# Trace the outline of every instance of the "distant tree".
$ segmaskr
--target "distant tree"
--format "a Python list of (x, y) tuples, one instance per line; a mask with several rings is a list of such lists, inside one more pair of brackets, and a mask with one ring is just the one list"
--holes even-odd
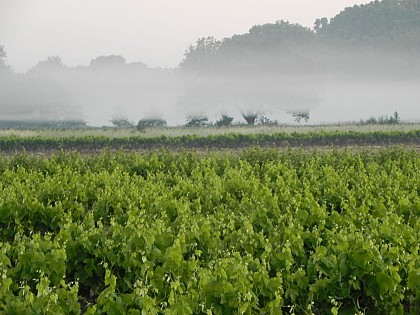
[(302, 45), (306, 46), (315, 42), (315, 33), (310, 29), (299, 24), (281, 20), (274, 23), (269, 23), (261, 25), (256, 25), (251, 28), (248, 33), (241, 35), (235, 35), (225, 40), (221, 48), (223, 48), (232, 44), (253, 49), (264, 50), (273, 48), (282, 50), (285, 49), (287, 50), (291, 48), (304, 48), (300, 46)]
[(327, 27), (328, 23), (329, 23), (328, 18), (324, 17), (323, 18), (317, 19), (316, 20), (314, 24), (314, 30), (317, 32), (323, 28)]
[(2, 60), (6, 59), (7, 55), (6, 51), (4, 50), (4, 46), (2, 45), (0, 45), (0, 59)]
[(130, 119), (123, 117), (115, 117), (117, 118), (113, 118), (110, 122), (115, 126), (113, 127), (120, 128), (129, 128), (134, 127), (134, 123), (128, 120)]
[(137, 126), (136, 125), (137, 130), (142, 131), (143, 131), (148, 128), (152, 128), (163, 127), (167, 125), (167, 121), (161, 118), (144, 118), (140, 120), (139, 119)]
[(24, 74), (15, 76), (4, 95), (3, 100), (5, 106), (4, 115), (14, 120), (23, 120), (51, 122), (74, 121), (80, 121), (83, 116), (77, 102), (66, 85), (62, 81), (64, 75), (68, 69), (63, 63), (59, 56), (50, 56), (30, 69)]
[(80, 108), (73, 100), (67, 91), (59, 86), (52, 83), (43, 81), (35, 82), (31, 79), (23, 78), (18, 77), (12, 86), (6, 92), (0, 102), (4, 106), (2, 109), (2, 116), (13, 120), (50, 121), (60, 121), (77, 120), (83, 116)]
[(204, 115), (197, 115), (193, 116), (187, 116), (186, 118), (186, 122), (185, 127), (197, 127), (204, 126), (208, 124), (208, 117)]
[(393, 115), (394, 116), (390, 118), (393, 124), (399, 124), (401, 122), (400, 119), (399, 113), (396, 110)]
[(36, 75), (49, 76), (54, 75), (62, 71), (66, 68), (62, 61), (62, 59), (58, 56), (50, 56), (45, 60), (41, 61), (36, 65), (30, 69), (28, 70), (28, 74), (31, 75)]
[[(183, 71), (220, 71), (224, 72), (233, 70), (242, 72), (244, 71), (259, 69), (275, 69), (279, 67), (283, 70), (290, 69), (290, 63), (303, 53), (310, 55), (314, 53), (314, 45), (316, 45), (316, 37), (314, 31), (298, 24), (293, 24), (283, 20), (273, 23), (253, 26), (248, 33), (233, 36), (222, 40), (217, 40), (213, 37), (205, 37), (198, 39), (195, 45), (191, 45), (185, 53), (180, 66)], [(306, 64), (307, 71), (310, 64)], [(293, 53), (295, 51), (299, 51), (299, 54)]]
[(308, 122), (309, 120), (309, 112), (293, 112), (291, 113), (293, 117), (296, 122), (300, 123), (302, 119), (306, 121), (304, 122)]
[(92, 60), (91, 61), (89, 66), (92, 67), (119, 67), (125, 65), (126, 65), (126, 59), (120, 55), (109, 55), (107, 56), (100, 56)]
[(46, 65), (52, 67), (60, 67), (64, 66), (64, 65), (61, 58), (58, 56), (50, 56), (44, 61), (39, 62), (39, 65)]
[(325, 18), (319, 19), (315, 21), (315, 29), (319, 38), (325, 42), (332, 44), (351, 47), (366, 47), (394, 49), (406, 49), (411, 48), (420, 49), (420, 2), (417, 0), (384, 0), (380, 1), (373, 1), (367, 4), (356, 5), (346, 8), (340, 13), (329, 21)]
[(273, 126), (277, 125), (277, 122), (272, 120), (268, 117), (264, 115), (263, 115), (259, 117), (258, 121), (261, 125), (266, 126)]
[(381, 0), (346, 8), (330, 20), (323, 18), (315, 21), (315, 28), (317, 41), (324, 49), (323, 60), (328, 66), (330, 74), (335, 75), (347, 74), (379, 77), (383, 76), (394, 77), (399, 76), (420, 77), (420, 70), (417, 66), (420, 62), (420, 0)]
[[(238, 108), (242, 111), (250, 110), (255, 112), (259, 111), (261, 107), (286, 109), (307, 107), (309, 104), (292, 104), (289, 100), (296, 100), (303, 90), (306, 95), (314, 95), (312, 103), (316, 105), (320, 88), (323, 84), (325, 71), (323, 65), (317, 58), (318, 51), (315, 31), (297, 24), (293, 24), (286, 21), (276, 21), (278, 22), (253, 26), (247, 33), (226, 38), (220, 41), (211, 37), (199, 39), (185, 54), (184, 59), (179, 66), (186, 79), (186, 94), (179, 98), (180, 107), (194, 109), (197, 105), (205, 107), (220, 108), (230, 106)], [(255, 123), (256, 117), (245, 115), (247, 123), (251, 125)]]
[(88, 127), (87, 122), (83, 120), (63, 120), (55, 123), (55, 127), (59, 129), (82, 129)]
[(142, 62), (133, 62), (126, 65), (128, 66), (132, 69), (137, 70), (144, 70), (148, 68), (147, 64), (146, 64)]
[(222, 115), (220, 119), (215, 122), (215, 125), (218, 127), (227, 127), (231, 125), (234, 118), (228, 115), (224, 114), (225, 115)]
[[(6, 51), (4, 50), (4, 46), (0, 45), (0, 76), (5, 75), (9, 75), (12, 73), (11, 68), (11, 67), (7, 65), (5, 61), (6, 61), (7, 55)], [(1, 91), (0, 94), (2, 94)]]
[(249, 126), (251, 126), (255, 125), (255, 122), (258, 116), (258, 114), (254, 112), (241, 112), (242, 116), (245, 120)]
[(382, 115), (378, 117), (377, 118), (372, 116), (365, 120), (360, 120), (359, 124), (364, 125), (393, 125), (398, 124), (400, 123), (400, 119), (399, 115), (397, 111), (396, 110), (392, 116), (384, 115)]
[(12, 79), (12, 72), (11, 67), (6, 64), (5, 60), (7, 57), (6, 51), (4, 50), (4, 46), (0, 45), (0, 107), (2, 110), (2, 120), (4, 117), (4, 111), (3, 109), (4, 103), (3, 101), (5, 97), (9, 92), (10, 86)]
[(184, 59), (181, 61), (180, 66), (183, 70), (188, 70), (193, 71), (200, 70), (204, 68), (208, 68), (215, 64), (213, 59), (216, 55), (221, 45), (221, 41), (217, 40), (213, 37), (210, 36), (208, 37), (199, 38), (194, 45), (190, 45), (189, 49), (184, 53)]

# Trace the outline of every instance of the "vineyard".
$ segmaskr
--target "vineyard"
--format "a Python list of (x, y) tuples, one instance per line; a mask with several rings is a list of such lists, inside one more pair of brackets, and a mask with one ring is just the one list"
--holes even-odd
[[(86, 155), (62, 151), (45, 156), (22, 152), (0, 156), (0, 314), (299, 314), (420, 314), (420, 153), (416, 151), (395, 148), (366, 151), (333, 150), (328, 152), (309, 152), (297, 149), (280, 151), (266, 148), (252, 148), (238, 152), (160, 151), (141, 153), (106, 150), (99, 154)], [(4, 151), (27, 147), (34, 141), (56, 141), (59, 148), (78, 139), (30, 139), (14, 137), (0, 139), (0, 146)], [(258, 136), (249, 135), (245, 140), (253, 144), (265, 141), (308, 141), (308, 135)], [(391, 133), (399, 139), (418, 139), (418, 132)], [(316, 139), (329, 143), (337, 138), (327, 134)], [(221, 139), (214, 137), (204, 141), (230, 141), (228, 135)], [(381, 134), (372, 133), (362, 137), (381, 138)], [(346, 133), (355, 141), (362, 135)], [(84, 141), (113, 141), (93, 138)], [(168, 139), (164, 141), (181, 141), (181, 138)]]
[[(151, 150), (164, 148), (175, 149), (193, 149), (197, 148), (224, 149), (238, 149), (255, 146), (266, 147), (283, 147), (281, 148), (316, 146), (342, 147), (351, 146), (384, 146), (397, 145), (420, 146), (420, 129), (404, 130), (358, 131), (349, 130), (341, 131), (328, 131), (284, 132), (277, 128), (271, 128), (271, 133), (245, 133), (246, 129), (235, 132), (229, 132), (229, 129), (222, 129), (220, 133), (203, 135), (197, 134), (188, 134), (173, 136), (163, 134), (151, 136), (134, 135), (114, 136), (107, 134), (97, 135), (81, 135), (76, 132), (67, 132), (62, 136), (46, 135), (19, 135), (11, 134), (0, 136), (0, 150), (7, 152), (23, 151), (30, 152), (45, 152), (65, 150), (74, 150), (86, 152), (100, 151), (104, 148), (115, 150)], [(203, 130), (212, 131), (209, 127)]]

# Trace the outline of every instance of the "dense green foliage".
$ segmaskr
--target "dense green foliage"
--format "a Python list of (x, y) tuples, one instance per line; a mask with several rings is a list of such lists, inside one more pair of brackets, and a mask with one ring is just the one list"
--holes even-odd
[(373, 1), (367, 4), (356, 5), (352, 7), (348, 7), (336, 16), (328, 23), (324, 20), (323, 24), (319, 19), (320, 26), (317, 31), (320, 39), (331, 43), (352, 46), (366, 46), (384, 49), (399, 50), (420, 49), (420, 2), (417, 0), (384, 0), (380, 1)]
[(381, 82), (385, 77), (392, 83), (415, 79), (415, 86), (420, 75), (419, 65), (420, 61), (420, 5), (418, 0), (383, 0), (346, 8), (332, 19), (322, 18), (315, 21), (314, 30), (285, 20), (253, 26), (246, 34), (235, 35), (219, 40), (212, 37), (201, 38), (185, 52), (184, 58), (180, 64), (181, 71), (189, 79), (186, 83), (186, 93), (177, 100), (183, 107), (193, 110), (199, 105), (211, 108), (219, 105), (222, 111), (228, 106), (240, 106), (241, 111), (265, 112), (265, 108), (285, 110), (289, 112), (308, 112), (325, 100), (325, 90), (331, 83), (341, 81), (351, 89), (350, 78), (356, 82), (370, 78)]
[(383, 125), (388, 125), (399, 124), (400, 122), (400, 120), (398, 112), (394, 112), (393, 116), (383, 115), (380, 116), (376, 118), (375, 117), (371, 117), (366, 120), (362, 120), (358, 123), (361, 125), (378, 125), (376, 124)]
[(196, 115), (194, 116), (190, 116), (186, 117), (186, 122), (185, 127), (197, 127), (204, 126), (208, 125), (209, 121), (208, 117), (205, 115)]
[(356, 310), (368, 314), (417, 314), (420, 310), (420, 219), (420, 158), (419, 153), (394, 149), (374, 153), (337, 151), (328, 154), (252, 149), (238, 155), (221, 153), (208, 155), (186, 152), (177, 154), (164, 151), (142, 155), (105, 152), (99, 155), (85, 156), (68, 152), (45, 157), (22, 154), (0, 158), (0, 314), (101, 314), (277, 314), (293, 312), (299, 314), (353, 314)]
[(4, 46), (0, 45), (0, 59), (2, 60), (6, 58), (7, 56), (7, 55), (4, 49)]
[[(180, 65), (183, 70), (201, 70), (212, 71), (216, 69), (223, 71), (231, 69), (252, 70), (271, 69), (279, 67), (283, 71), (291, 71), (296, 72), (300, 67), (300, 62), (305, 61), (305, 71), (323, 71), (318, 65), (323, 62), (323, 57), (330, 57), (337, 53), (334, 49), (339, 47), (357, 51), (361, 48), (375, 48), (376, 58), (381, 60), (381, 54), (401, 51), (406, 53), (411, 50), (418, 55), (420, 47), (420, 5), (418, 0), (381, 0), (346, 8), (330, 20), (326, 18), (316, 19), (314, 30), (282, 20), (252, 27), (248, 33), (233, 36), (219, 41), (212, 37), (198, 39), (195, 45), (191, 45)], [(361, 50), (362, 54), (366, 54), (366, 50)]]
[(75, 149), (80, 150), (96, 150), (105, 148), (118, 149), (149, 149), (166, 147), (178, 149), (183, 148), (241, 148), (253, 146), (277, 146), (281, 147), (314, 146), (341, 146), (364, 145), (390, 145), (405, 144), (418, 145), (420, 141), (420, 130), (412, 130), (410, 131), (380, 131), (364, 132), (344, 131), (326, 132), (290, 133), (282, 132), (270, 134), (252, 134), (230, 133), (215, 135), (195, 135), (146, 137), (142, 136), (130, 136), (113, 138), (108, 136), (70, 136), (66, 137), (26, 136), (22, 137), (13, 135), (0, 137), (0, 150), (11, 152), (18, 150), (34, 151), (69, 150)]
[[(189, 50), (185, 53), (185, 57), (180, 65), (182, 70), (193, 71), (220, 72), (234, 72), (245, 73), (248, 71), (287, 71), (296, 72), (299, 67), (298, 63), (303, 58), (308, 59), (314, 52), (316, 36), (313, 31), (298, 24), (293, 24), (282, 20), (275, 23), (270, 23), (262, 25), (257, 25), (251, 28), (248, 33), (233, 36), (219, 41), (212, 37), (198, 39), (195, 45), (190, 46)], [(305, 62), (306, 71), (313, 70), (320, 70), (314, 63)], [(309, 69), (308, 66), (313, 66), (313, 69)]]
[(143, 131), (148, 128), (154, 128), (163, 127), (167, 125), (167, 123), (164, 119), (160, 118), (142, 118), (144, 119), (140, 119), (137, 124), (136, 129), (140, 131)]
[(234, 118), (228, 115), (224, 114), (215, 122), (215, 126), (220, 127), (229, 127), (231, 125)]

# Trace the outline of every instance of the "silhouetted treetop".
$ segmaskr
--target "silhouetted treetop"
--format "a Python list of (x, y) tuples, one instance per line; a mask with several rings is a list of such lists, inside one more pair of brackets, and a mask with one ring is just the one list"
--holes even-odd
[(45, 60), (41, 61), (27, 72), (30, 74), (51, 74), (51, 73), (65, 69), (65, 65), (63, 64), (62, 59), (58, 56), (50, 56)]
[(2, 60), (6, 58), (7, 56), (5, 49), (4, 51), (4, 46), (0, 45), (0, 60)]
[(329, 21), (325, 18), (319, 19), (315, 22), (315, 29), (320, 39), (325, 42), (347, 46), (383, 47), (389, 49), (407, 49), (411, 48), (420, 49), (420, 1), (416, 0), (385, 0), (381, 1), (374, 1), (367, 4), (357, 5), (347, 8)]
[(94, 59), (90, 61), (90, 67), (97, 67), (122, 66), (126, 64), (126, 59), (120, 55), (110, 55), (106, 56), (99, 56)]
[(91, 61), (88, 69), (93, 70), (107, 71), (117, 72), (121, 71), (125, 73), (128, 71), (141, 72), (149, 67), (145, 63), (139, 62), (127, 63), (125, 58), (120, 55), (110, 55), (106, 56), (99, 56), (92, 60)]
[(248, 33), (241, 35), (235, 35), (230, 38), (225, 39), (221, 46), (222, 48), (233, 44), (234, 45), (238, 46), (242, 45), (247, 48), (262, 49), (282, 46), (283, 47), (295, 46), (305, 44), (313, 43), (315, 39), (315, 33), (310, 29), (297, 24), (293, 24), (282, 20), (275, 23), (271, 23), (253, 26)]
[(352, 48), (352, 52), (359, 48), (380, 49), (384, 53), (394, 51), (412, 51), (416, 52), (420, 50), (420, 0), (382, 0), (346, 8), (330, 21), (326, 18), (317, 19), (313, 30), (300, 25), (281, 20), (274, 23), (253, 26), (247, 33), (230, 37), (220, 40), (210, 37), (201, 38), (185, 52), (184, 58), (180, 65), (182, 70), (207, 71), (208, 73), (220, 71), (251, 71), (262, 70), (276, 72), (298, 71), (302, 68), (306, 71), (319, 73), (324, 67), (322, 55), (327, 57), (338, 53), (331, 48)]
[(0, 45), (0, 75), (6, 74), (7, 75), (11, 74), (11, 69), (7, 64), (6, 66), (5, 59), (7, 58), (7, 54), (5, 50), (4, 51), (4, 46)]
[(215, 71), (253, 71), (257, 70), (276, 71), (279, 69), (286, 71), (294, 69), (300, 64), (307, 62), (307, 69), (311, 67), (310, 58), (314, 53), (316, 42), (316, 36), (314, 31), (298, 24), (294, 24), (284, 21), (278, 21), (274, 23), (253, 26), (247, 33), (226, 38), (220, 41), (212, 37), (201, 38), (185, 52), (184, 58), (180, 65), (182, 70), (206, 71), (210, 72)]
[(198, 39), (195, 44), (190, 46), (184, 53), (184, 59), (180, 62), (180, 67), (185, 70), (196, 70), (211, 67), (211, 63), (213, 62), (215, 57), (222, 42), (217, 40), (213, 37), (209, 36), (210, 37), (203, 37)]

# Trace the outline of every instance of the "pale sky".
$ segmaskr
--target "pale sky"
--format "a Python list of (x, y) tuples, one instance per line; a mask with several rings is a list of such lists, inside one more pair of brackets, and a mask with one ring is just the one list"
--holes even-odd
[(112, 54), (123, 55), (128, 62), (141, 61), (151, 66), (170, 67), (176, 66), (181, 60), (186, 49), (200, 37), (207, 36), (214, 36), (219, 39), (247, 32), (253, 25), (274, 22), (281, 19), (311, 27), (316, 18), (325, 17), (331, 18), (347, 7), (356, 4), (367, 3), (371, 1), (342, 0), (162, 0), (0, 0), (0, 45), (4, 45), (8, 56), (8, 62), (17, 71), (24, 71), (50, 56), (59, 55), (67, 66), (88, 65), (90, 60), (98, 56)]

